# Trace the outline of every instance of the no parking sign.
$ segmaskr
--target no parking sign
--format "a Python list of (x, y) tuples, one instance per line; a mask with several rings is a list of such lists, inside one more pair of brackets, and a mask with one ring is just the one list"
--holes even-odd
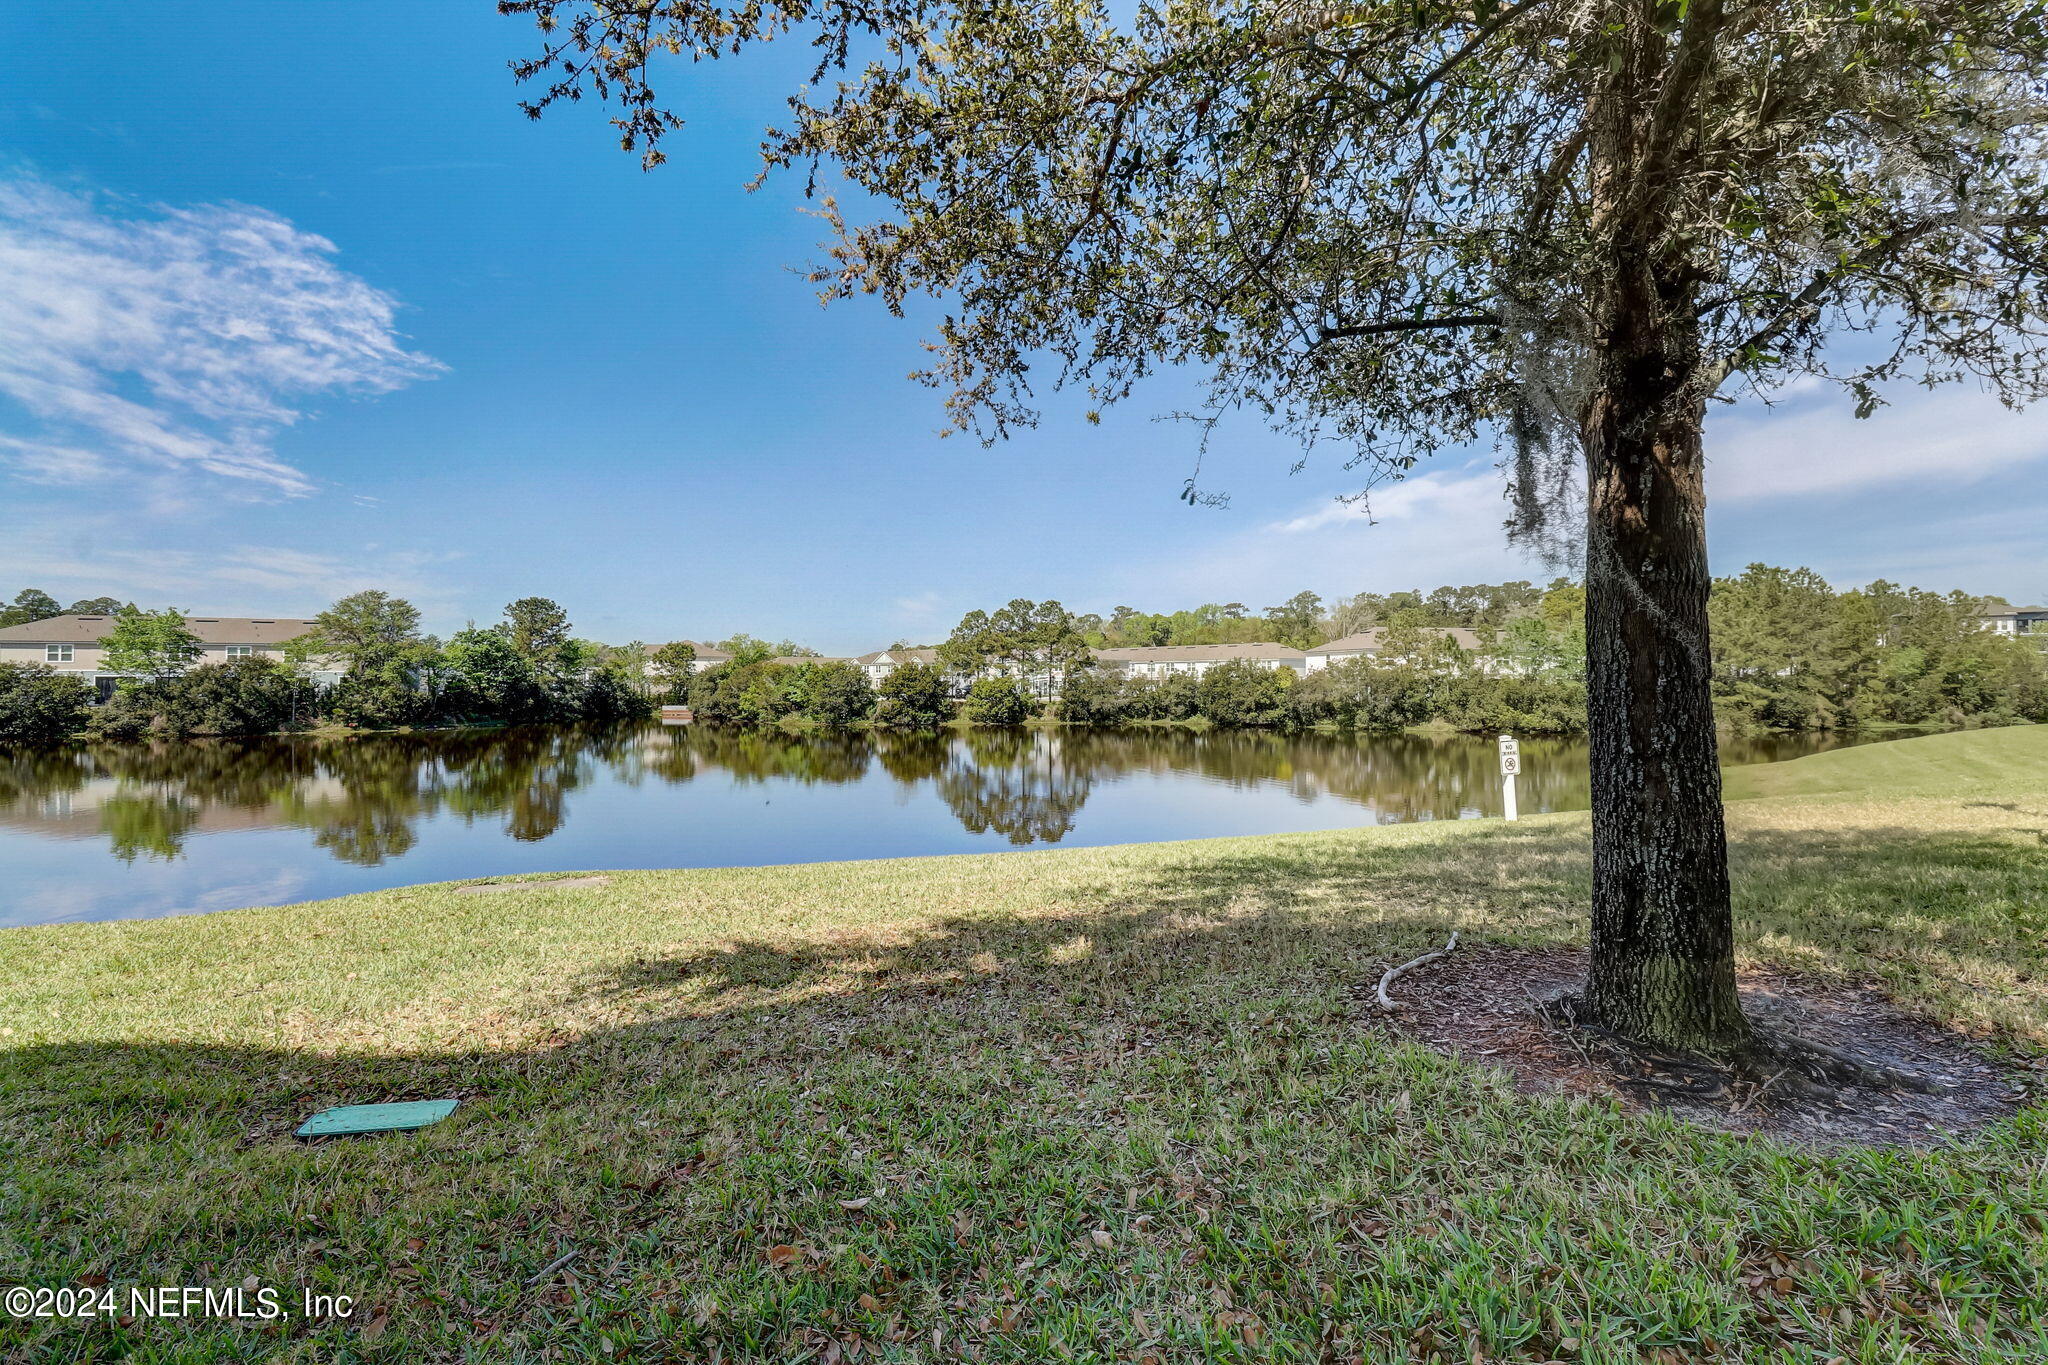
[(1520, 770), (1519, 742), (1512, 736), (1504, 734), (1499, 737), (1500, 764), (1503, 783), (1504, 815), (1507, 820), (1518, 820), (1516, 777)]

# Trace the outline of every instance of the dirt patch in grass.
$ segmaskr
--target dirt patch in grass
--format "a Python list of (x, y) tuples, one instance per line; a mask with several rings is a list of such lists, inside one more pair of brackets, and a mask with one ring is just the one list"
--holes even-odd
[(1802, 1098), (1742, 1083), (1713, 1099), (1676, 1097), (1657, 1085), (1649, 1067), (1618, 1071), (1611, 1052), (1541, 1016), (1538, 1006), (1577, 986), (1586, 974), (1584, 951), (1461, 947), (1457, 953), (1402, 976), (1392, 991), (1402, 1010), (1391, 1018), (1395, 1030), (1448, 1054), (1509, 1070), (1524, 1093), (1562, 1092), (1611, 1097), (1634, 1109), (1664, 1109), (1711, 1128), (1764, 1135), (1807, 1146), (1932, 1147), (2005, 1119), (2048, 1088), (2048, 1058), (2017, 1064), (1996, 1060), (1981, 1042), (1904, 1011), (1875, 988), (1761, 969), (1742, 973), (1739, 985), (1745, 1006), (1757, 1021), (1845, 1054), (1938, 1083), (1939, 1094), (1849, 1085), (1827, 1099)]

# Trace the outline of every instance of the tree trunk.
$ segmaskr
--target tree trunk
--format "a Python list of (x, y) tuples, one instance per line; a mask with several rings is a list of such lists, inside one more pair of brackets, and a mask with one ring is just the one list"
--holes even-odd
[(1710, 677), (1702, 440), (1704, 401), (1693, 386), (1700, 360), (1685, 287), (1646, 270), (1618, 272), (1598, 388), (1586, 408), (1582, 433), (1588, 473), (1587, 646), (1594, 849), (1591, 960), (1583, 1004), (1596, 1022), (1642, 1044), (1685, 1053), (1725, 1055), (1740, 1049), (1751, 1036), (1735, 990), (1731, 902)]

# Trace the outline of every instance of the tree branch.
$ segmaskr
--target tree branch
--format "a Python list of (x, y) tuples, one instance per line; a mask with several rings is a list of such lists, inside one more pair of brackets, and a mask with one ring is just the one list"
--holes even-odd
[[(1771, 318), (1734, 347), (1706, 373), (1710, 393), (1731, 375), (1744, 367), (1745, 358), (1772, 343), (1790, 329), (1818, 312), (1829, 289), (1851, 276), (1871, 271), (1884, 264), (1897, 250), (1933, 232), (1962, 225), (1965, 216), (1960, 213), (1948, 213), (1901, 229), (1817, 274)], [(1983, 217), (1973, 221), (1974, 227), (2048, 227), (2048, 214), (2014, 214)]]
[(1431, 318), (1405, 319), (1319, 328), (1319, 341), (1326, 341), (1343, 338), (1427, 330), (1500, 325), (1502, 319), (1496, 314), (1488, 312)]
[(1429, 72), (1409, 85), (1403, 93), (1411, 101), (1463, 64), (1494, 36), (1529, 10), (1543, 4), (1548, 0), (1520, 0), (1477, 28), (1465, 44)]

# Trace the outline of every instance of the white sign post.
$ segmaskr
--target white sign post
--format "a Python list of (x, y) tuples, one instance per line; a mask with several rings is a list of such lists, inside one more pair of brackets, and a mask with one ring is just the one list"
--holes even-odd
[(1503, 734), (1499, 738), (1500, 763), (1503, 785), (1505, 819), (1512, 821), (1518, 819), (1516, 779), (1520, 769), (1520, 763), (1518, 742), (1510, 735)]

